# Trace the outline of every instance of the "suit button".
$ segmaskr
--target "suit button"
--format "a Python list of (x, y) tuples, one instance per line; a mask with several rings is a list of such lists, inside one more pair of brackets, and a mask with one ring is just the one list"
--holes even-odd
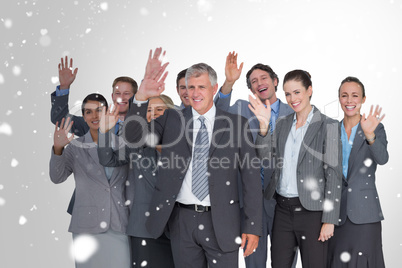
[(106, 188), (105, 191), (110, 192), (110, 189), (108, 188)]
[(173, 195), (172, 198), (175, 199), (176, 199), (176, 195)]

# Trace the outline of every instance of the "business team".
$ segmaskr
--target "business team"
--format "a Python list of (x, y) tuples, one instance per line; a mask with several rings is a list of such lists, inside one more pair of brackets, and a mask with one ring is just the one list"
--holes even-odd
[[(128, 77), (113, 83), (113, 108), (108, 106), (102, 95), (95, 93), (88, 96), (82, 104), (83, 118), (69, 115), (68, 104), (68, 92), (63, 92), (58, 88), (52, 96), (52, 122), (56, 124), (50, 168), (52, 182), (61, 183), (73, 172), (76, 184), (75, 198), (69, 210), (72, 214), (70, 228), (74, 241), (82, 234), (90, 234), (99, 244), (98, 252), (85, 262), (76, 261), (76, 267), (238, 267), (238, 248), (242, 247), (247, 267), (266, 267), (267, 251), (267, 236), (270, 235), (272, 267), (295, 267), (298, 248), (303, 267), (385, 267), (382, 249), (381, 228), (382, 214), (375, 184), (375, 172), (378, 164), (383, 165), (388, 161), (387, 143), (381, 107), (371, 108), (369, 115), (359, 114), (366, 97), (363, 84), (357, 78), (349, 77), (342, 81), (338, 94), (345, 116), (341, 123), (326, 116), (310, 103), (313, 91), (311, 75), (305, 70), (295, 70), (286, 74), (282, 85), (288, 105), (281, 102), (275, 95), (280, 80), (269, 65), (255, 64), (246, 75), (247, 86), (253, 94), (248, 101), (239, 100), (230, 107), (232, 87), (240, 76), (244, 64), (237, 65), (237, 53), (232, 52), (227, 56), (225, 70), (226, 81), (218, 91), (216, 70), (204, 63), (195, 64), (179, 73), (176, 87), (182, 101), (181, 107), (174, 107), (172, 101), (164, 94), (167, 63), (162, 65), (163, 49), (157, 48), (154, 54), (150, 52), (143, 79), (138, 90), (135, 81)], [(59, 67), (60, 87), (69, 88), (77, 73), (65, 57)], [(77, 139), (67, 135), (69, 131), (81, 137)]]

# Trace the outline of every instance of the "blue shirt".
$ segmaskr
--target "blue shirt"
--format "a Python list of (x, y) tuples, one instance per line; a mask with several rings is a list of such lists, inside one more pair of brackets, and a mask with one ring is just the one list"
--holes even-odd
[(294, 113), (294, 117), (292, 127), (290, 131), (285, 145), (285, 149), (283, 163), (282, 171), (279, 180), (276, 191), (282, 196), (290, 198), (298, 197), (297, 180), (297, 166), (300, 149), (302, 145), (303, 140), (313, 116), (314, 107), (313, 107), (307, 118), (306, 122), (303, 126), (296, 129), (296, 113)]
[(61, 96), (68, 95), (69, 93), (69, 89), (60, 89), (60, 85), (56, 87), (56, 96)]
[(356, 133), (359, 123), (355, 126), (352, 129), (351, 134), (348, 141), (348, 137), (344, 126), (344, 124), (342, 121), (341, 130), (342, 152), (343, 159), (342, 160), (343, 174), (346, 179), (347, 177), (348, 168), (348, 164), (350, 153), (352, 148)]

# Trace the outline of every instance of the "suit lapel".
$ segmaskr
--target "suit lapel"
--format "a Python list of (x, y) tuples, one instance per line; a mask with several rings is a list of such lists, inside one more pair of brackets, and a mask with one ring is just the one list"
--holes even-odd
[[(87, 149), (88, 153), (90, 156), (94, 161), (97, 165), (99, 162), (98, 154), (97, 149), (97, 147), (92, 138), (92, 137), (89, 130), (85, 135), (84, 138), (84, 140), (82, 146)], [(101, 179), (96, 181), (96, 182), (100, 182), (103, 184), (107, 183), (108, 185), (106, 174), (104, 169), (103, 167), (99, 169), (102, 175), (103, 180)], [(98, 167), (93, 167), (96, 168)]]
[(358, 157), (358, 153), (363, 144), (364, 144), (365, 138), (364, 134), (361, 128), (360, 123), (356, 131), (355, 137), (353, 142), (352, 149), (349, 156), (348, 167), (348, 172), (347, 174), (349, 175), (351, 171), (351, 169), (355, 161)]
[(216, 148), (216, 145), (220, 143), (219, 142), (226, 131), (223, 131), (223, 130), (227, 125), (227, 118), (223, 116), (223, 114), (221, 110), (217, 108), (216, 111), (214, 126), (214, 128), (212, 134), (212, 139), (209, 151), (209, 157), (213, 156), (212, 155), (212, 154)]
[(304, 157), (308, 149), (312, 147), (309, 146), (314, 139), (322, 125), (323, 121), (321, 118), (322, 116), (318, 109), (314, 107), (313, 117), (307, 129), (307, 131), (304, 136), (302, 144), (300, 148), (300, 150), (298, 158), (298, 165), (300, 164)]
[[(274, 135), (273, 139), (278, 139), (278, 147), (276, 150), (277, 154), (278, 153), (277, 157), (284, 157), (285, 147), (286, 142), (292, 126), (293, 120), (293, 115), (289, 116), (280, 118), (279, 117), (276, 123), (276, 128), (273, 135)], [(272, 143), (274, 147), (276, 145), (275, 140)], [(278, 133), (283, 133), (286, 135), (278, 135)], [(279, 121), (281, 121), (281, 123), (279, 126)], [(279, 130), (278, 126), (279, 127), (281, 128)]]
[(184, 129), (185, 127), (185, 137), (182, 138), (184, 138), (190, 152), (191, 155), (193, 144), (192, 145), (193, 141), (193, 117), (191, 108), (186, 108), (182, 110), (182, 111), (185, 122)]

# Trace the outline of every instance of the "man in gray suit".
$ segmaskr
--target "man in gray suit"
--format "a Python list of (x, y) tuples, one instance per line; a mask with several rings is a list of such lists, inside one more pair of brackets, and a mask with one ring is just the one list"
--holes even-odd
[[(150, 135), (146, 132), (150, 131), (162, 145), (162, 151), (157, 182), (148, 215), (147, 228), (151, 235), (156, 238), (163, 234), (165, 227), (169, 228), (175, 265), (177, 267), (232, 267), (238, 267), (238, 248), (246, 245), (244, 256), (251, 255), (258, 245), (258, 239), (261, 234), (262, 208), (259, 175), (259, 166), (252, 164), (256, 157), (251, 134), (248, 130), (247, 122), (243, 117), (230, 114), (216, 108), (212, 99), (218, 88), (216, 72), (207, 64), (195, 64), (186, 71), (186, 83), (191, 107), (178, 111), (170, 109), (162, 116), (152, 121), (149, 128), (143, 128), (142, 122), (145, 115), (147, 101), (150, 97), (158, 95), (163, 91), (165, 75), (160, 79), (164, 70), (144, 79), (134, 100), (138, 105), (133, 105), (129, 112), (129, 117), (125, 123), (124, 137), (129, 146), (139, 147)], [(237, 176), (240, 170), (243, 189), (244, 209), (244, 223), (242, 233), (240, 227), (241, 217), (238, 192), (239, 184)], [(199, 148), (208, 148), (206, 154), (200, 152)], [(206, 142), (201, 147), (200, 140)]]
[[(270, 66), (262, 64), (256, 64), (248, 71), (246, 76), (247, 86), (252, 93), (257, 95), (263, 103), (267, 98), (271, 104), (271, 119), (272, 129), (274, 129), (277, 120), (294, 112), (288, 105), (284, 103), (276, 96), (277, 86), (279, 82), (279, 78)], [(225, 71), (226, 79), (215, 99), (215, 103), (217, 107), (230, 113), (241, 115), (247, 118), (251, 129), (254, 141), (259, 129), (259, 123), (257, 119), (249, 108), (249, 102), (244, 100), (237, 100), (233, 106), (230, 106), (231, 95), (234, 84), (240, 78), (243, 66), (243, 62), (238, 67), (237, 60), (238, 54), (230, 52), (226, 59)], [(276, 203), (275, 199), (269, 200), (263, 198), (263, 220), (262, 224), (263, 230), (262, 235), (259, 241), (259, 246), (255, 253), (245, 259), (246, 267), (250, 268), (266, 267), (268, 246), (268, 237), (272, 232), (274, 213)], [(263, 163), (261, 170), (262, 190), (266, 189), (269, 183), (274, 170), (273, 166), (267, 161)], [(296, 255), (292, 267), (296, 267), (297, 255)]]

